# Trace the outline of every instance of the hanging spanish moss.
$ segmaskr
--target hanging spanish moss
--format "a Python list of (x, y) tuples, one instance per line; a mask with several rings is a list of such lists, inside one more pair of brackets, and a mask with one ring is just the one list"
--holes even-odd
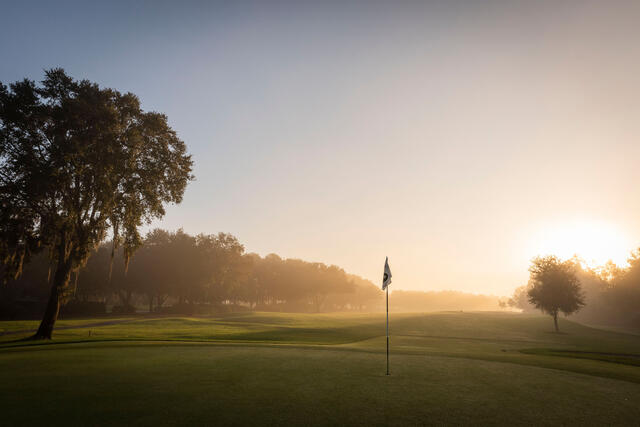
[(25, 79), (10, 85), (0, 85), (0, 168), (2, 175), (0, 186), (0, 258), (3, 262), (2, 280), (18, 278), (33, 254), (48, 248), (52, 254), (48, 277), (51, 282), (50, 297), (36, 338), (50, 338), (59, 311), (60, 301), (71, 279), (71, 274), (80, 268), (105, 237), (106, 230), (113, 229), (113, 237), (109, 281), (114, 273), (112, 266), (116, 251), (124, 239), (125, 268), (140, 242), (138, 230), (143, 221), (163, 217), (165, 203), (179, 203), (188, 182), (194, 178), (191, 174), (192, 162), (184, 143), (169, 126), (167, 117), (159, 113), (142, 111), (139, 100), (135, 95), (101, 87), (87, 80), (75, 80), (59, 68), (48, 70), (41, 84)]

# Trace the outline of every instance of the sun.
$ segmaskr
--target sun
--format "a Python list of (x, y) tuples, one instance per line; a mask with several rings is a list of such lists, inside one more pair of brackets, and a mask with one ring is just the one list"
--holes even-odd
[(601, 266), (610, 260), (619, 266), (626, 266), (629, 255), (634, 248), (633, 241), (613, 224), (604, 221), (590, 220), (577, 220), (540, 227), (534, 234), (530, 250), (533, 256), (540, 255), (555, 255), (563, 259), (569, 258), (576, 255), (585, 261), (589, 267)]

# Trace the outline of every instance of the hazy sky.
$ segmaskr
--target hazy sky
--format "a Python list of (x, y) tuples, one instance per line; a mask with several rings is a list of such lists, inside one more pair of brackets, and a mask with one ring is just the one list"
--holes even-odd
[(140, 95), (144, 108), (164, 112), (193, 155), (197, 180), (191, 184), (181, 205), (171, 208), (159, 226), (196, 233), (226, 231), (238, 236), (248, 251), (332, 263), (379, 283), (385, 255), (389, 256), (396, 289), (449, 289), (505, 295), (526, 281), (528, 262), (536, 253), (554, 252), (566, 257), (575, 252), (602, 263), (609, 253), (617, 261), (640, 243), (640, 92), (640, 2), (567, 1), (309, 2), (265, 2), (252, 2), (62, 2), (2, 2), (0, 8), (0, 81), (6, 83), (25, 77), (41, 80), (44, 68), (61, 66), (74, 76)]

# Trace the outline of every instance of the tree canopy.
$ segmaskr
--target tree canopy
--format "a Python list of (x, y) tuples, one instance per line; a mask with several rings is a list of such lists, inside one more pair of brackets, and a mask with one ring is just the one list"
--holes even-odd
[(68, 286), (71, 273), (78, 270), (111, 230), (114, 248), (123, 247), (125, 264), (135, 249), (141, 245), (140, 225), (165, 215), (165, 203), (179, 203), (191, 175), (192, 162), (184, 143), (168, 125), (166, 115), (142, 111), (139, 99), (132, 94), (101, 87), (87, 80), (76, 81), (59, 68), (45, 71), (45, 78), (40, 85), (28, 79), (6, 86), (0, 83), (0, 254), (5, 278), (17, 277), (33, 255), (46, 250), (54, 273), (49, 303), (36, 338), (50, 338), (59, 308), (59, 300)]
[(559, 312), (569, 315), (577, 311), (585, 304), (580, 282), (576, 275), (575, 266), (572, 260), (562, 261), (554, 256), (546, 256), (533, 259), (530, 269), (530, 282), (531, 286), (528, 291), (529, 302), (537, 308), (553, 317), (556, 331), (559, 330), (557, 318)]

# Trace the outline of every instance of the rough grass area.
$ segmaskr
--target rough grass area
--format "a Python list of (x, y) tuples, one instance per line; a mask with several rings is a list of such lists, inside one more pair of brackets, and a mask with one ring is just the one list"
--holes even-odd
[[(548, 317), (492, 313), (392, 314), (392, 376), (384, 376), (384, 315), (319, 314), (315, 315), (258, 313), (205, 318), (120, 318), (96, 327), (106, 319), (61, 321), (53, 342), (19, 341), (27, 332), (0, 336), (0, 397), (3, 425), (214, 425), (291, 425), (418, 425), (422, 424), (543, 425), (635, 425), (640, 417), (640, 367), (636, 366), (640, 349), (640, 336), (603, 331), (562, 320), (562, 334), (552, 333), (553, 325)], [(36, 325), (23, 322), (2, 322), (0, 328), (16, 332)]]

